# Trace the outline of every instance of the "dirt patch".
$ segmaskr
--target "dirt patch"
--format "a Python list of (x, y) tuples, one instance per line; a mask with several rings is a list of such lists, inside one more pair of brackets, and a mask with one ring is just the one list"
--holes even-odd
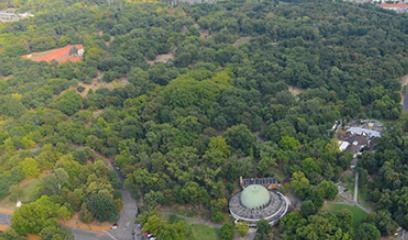
[(233, 45), (235, 47), (241, 47), (239, 46), (246, 44), (247, 42), (248, 44), (251, 39), (251, 37), (239, 37), (241, 38), (237, 39)]
[(408, 74), (406, 75), (405, 75), (400, 78), (400, 82), (402, 86), (404, 86), (408, 85)]
[(93, 118), (95, 118), (95, 119), (99, 117), (104, 111), (103, 109), (99, 109), (101, 110), (97, 110), (92, 113)]
[(41, 240), (40, 236), (37, 235), (29, 234), (26, 239), (29, 240)]
[(303, 89), (298, 88), (296, 87), (290, 86), (289, 85), (288, 90), (292, 95), (297, 96), (303, 92)]
[(15, 212), (14, 211), (13, 209), (5, 208), (0, 208), (0, 214), (11, 215)]
[(403, 76), (400, 79), (401, 87), (402, 87), (400, 95), (401, 95), (401, 104), (405, 103), (404, 102), (404, 100), (406, 95), (404, 91), (406, 85), (407, 87), (408, 83), (408, 74)]
[(84, 50), (85, 52), (85, 47), (81, 44), (78, 44), (74, 45), (68, 45), (62, 48), (58, 48), (45, 51), (41, 52), (35, 52), (25, 55), (21, 56), (22, 58), (31, 60), (37, 62), (48, 62), (57, 61), (58, 63), (73, 62), (77, 62), (82, 61)]
[(210, 35), (209, 31), (207, 30), (201, 30), (200, 33), (200, 39), (202, 40), (206, 40)]
[[(111, 81), (110, 83), (102, 81), (103, 73), (98, 72), (97, 77), (93, 79), (93, 81), (89, 84), (81, 82), (80, 82), (75, 86), (70, 87), (68, 90), (74, 90), (84, 98), (86, 98), (90, 90), (96, 91), (98, 89), (105, 88), (109, 90), (114, 90), (114, 89), (123, 87), (129, 84), (128, 80), (127, 78), (123, 78)], [(80, 87), (84, 88), (82, 92), (79, 92), (78, 89)]]
[(9, 229), (9, 225), (6, 225), (0, 224), (0, 232), (4, 232), (8, 230)]
[(171, 52), (163, 54), (157, 55), (155, 59), (153, 60), (147, 60), (147, 62), (149, 65), (153, 65), (157, 63), (166, 63), (175, 58), (175, 53), (176, 52), (172, 51)]
[(111, 230), (111, 229), (112, 224), (107, 222), (101, 223), (93, 222), (89, 224), (86, 224), (80, 221), (79, 216), (79, 214), (75, 214), (72, 219), (71, 219), (67, 221), (60, 221), (60, 225), (61, 224), (69, 228), (81, 229), (82, 230), (98, 232), (101, 231), (106, 231)]

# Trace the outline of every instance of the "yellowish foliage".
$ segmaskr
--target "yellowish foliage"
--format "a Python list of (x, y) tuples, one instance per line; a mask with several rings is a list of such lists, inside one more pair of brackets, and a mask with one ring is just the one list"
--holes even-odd
[(18, 93), (13, 93), (12, 96), (12, 98), (18, 101), (21, 101), (22, 97), (22, 95)]

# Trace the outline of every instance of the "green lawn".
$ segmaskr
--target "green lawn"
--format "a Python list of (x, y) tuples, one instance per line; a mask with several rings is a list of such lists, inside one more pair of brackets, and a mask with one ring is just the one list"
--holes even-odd
[(357, 226), (368, 217), (368, 214), (364, 211), (358, 207), (345, 204), (337, 203), (329, 203), (327, 206), (326, 210), (330, 212), (336, 213), (340, 212), (345, 209), (349, 210), (352, 214), (352, 223), (355, 228)]
[[(38, 198), (38, 192), (41, 185), (41, 180), (39, 179), (30, 179), (24, 186), (20, 186), (18, 189), (19, 193), (13, 193), (17, 195), (14, 197), (25, 203), (33, 201), (37, 196)], [(12, 200), (10, 195), (0, 201), (0, 205), (3, 207), (8, 208), (14, 208), (16, 203), (16, 201)]]
[(191, 226), (192, 236), (192, 240), (218, 240), (218, 238), (217, 229), (213, 228), (210, 227), (206, 225), (196, 224), (192, 224)]

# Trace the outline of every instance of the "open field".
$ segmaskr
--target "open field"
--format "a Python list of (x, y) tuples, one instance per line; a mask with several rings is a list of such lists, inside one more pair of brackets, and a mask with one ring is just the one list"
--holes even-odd
[(293, 96), (297, 96), (303, 92), (303, 90), (299, 88), (291, 86), (290, 87), (289, 85), (288, 90)]
[(209, 221), (203, 216), (197, 216), (193, 214), (189, 211), (184, 211), (187, 209), (182, 210), (175, 207), (172, 212), (170, 209), (163, 209), (159, 213), (169, 221), (173, 221), (182, 220), (186, 222), (191, 228), (192, 240), (215, 240), (219, 239), (218, 233), (218, 229), (223, 225), (219, 224), (216, 224)]
[(199, 224), (193, 224), (192, 226), (191, 224), (192, 236), (192, 240), (215, 240), (219, 239), (217, 229), (205, 225)]
[(354, 227), (356, 227), (369, 216), (368, 215), (365, 211), (356, 206), (346, 204), (338, 203), (329, 203), (325, 205), (323, 209), (326, 211), (334, 213), (338, 213), (344, 210), (348, 210), (351, 212), (352, 216), (352, 223)]
[[(30, 202), (34, 200), (37, 196), (38, 190), (41, 184), (41, 181), (38, 177), (37, 179), (33, 179), (25, 180), (19, 184), (19, 191), (17, 198), (24, 203), (25, 202)], [(10, 196), (7, 196), (7, 197), (0, 201), (0, 206), (7, 209), (14, 209), (15, 207), (16, 201), (12, 200)]]

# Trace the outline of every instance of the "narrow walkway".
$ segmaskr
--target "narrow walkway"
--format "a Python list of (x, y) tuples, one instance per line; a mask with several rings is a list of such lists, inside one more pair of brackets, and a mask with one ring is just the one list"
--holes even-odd
[(359, 175), (358, 171), (355, 171), (355, 175), (354, 190), (353, 201), (356, 203), (358, 203), (358, 187)]

